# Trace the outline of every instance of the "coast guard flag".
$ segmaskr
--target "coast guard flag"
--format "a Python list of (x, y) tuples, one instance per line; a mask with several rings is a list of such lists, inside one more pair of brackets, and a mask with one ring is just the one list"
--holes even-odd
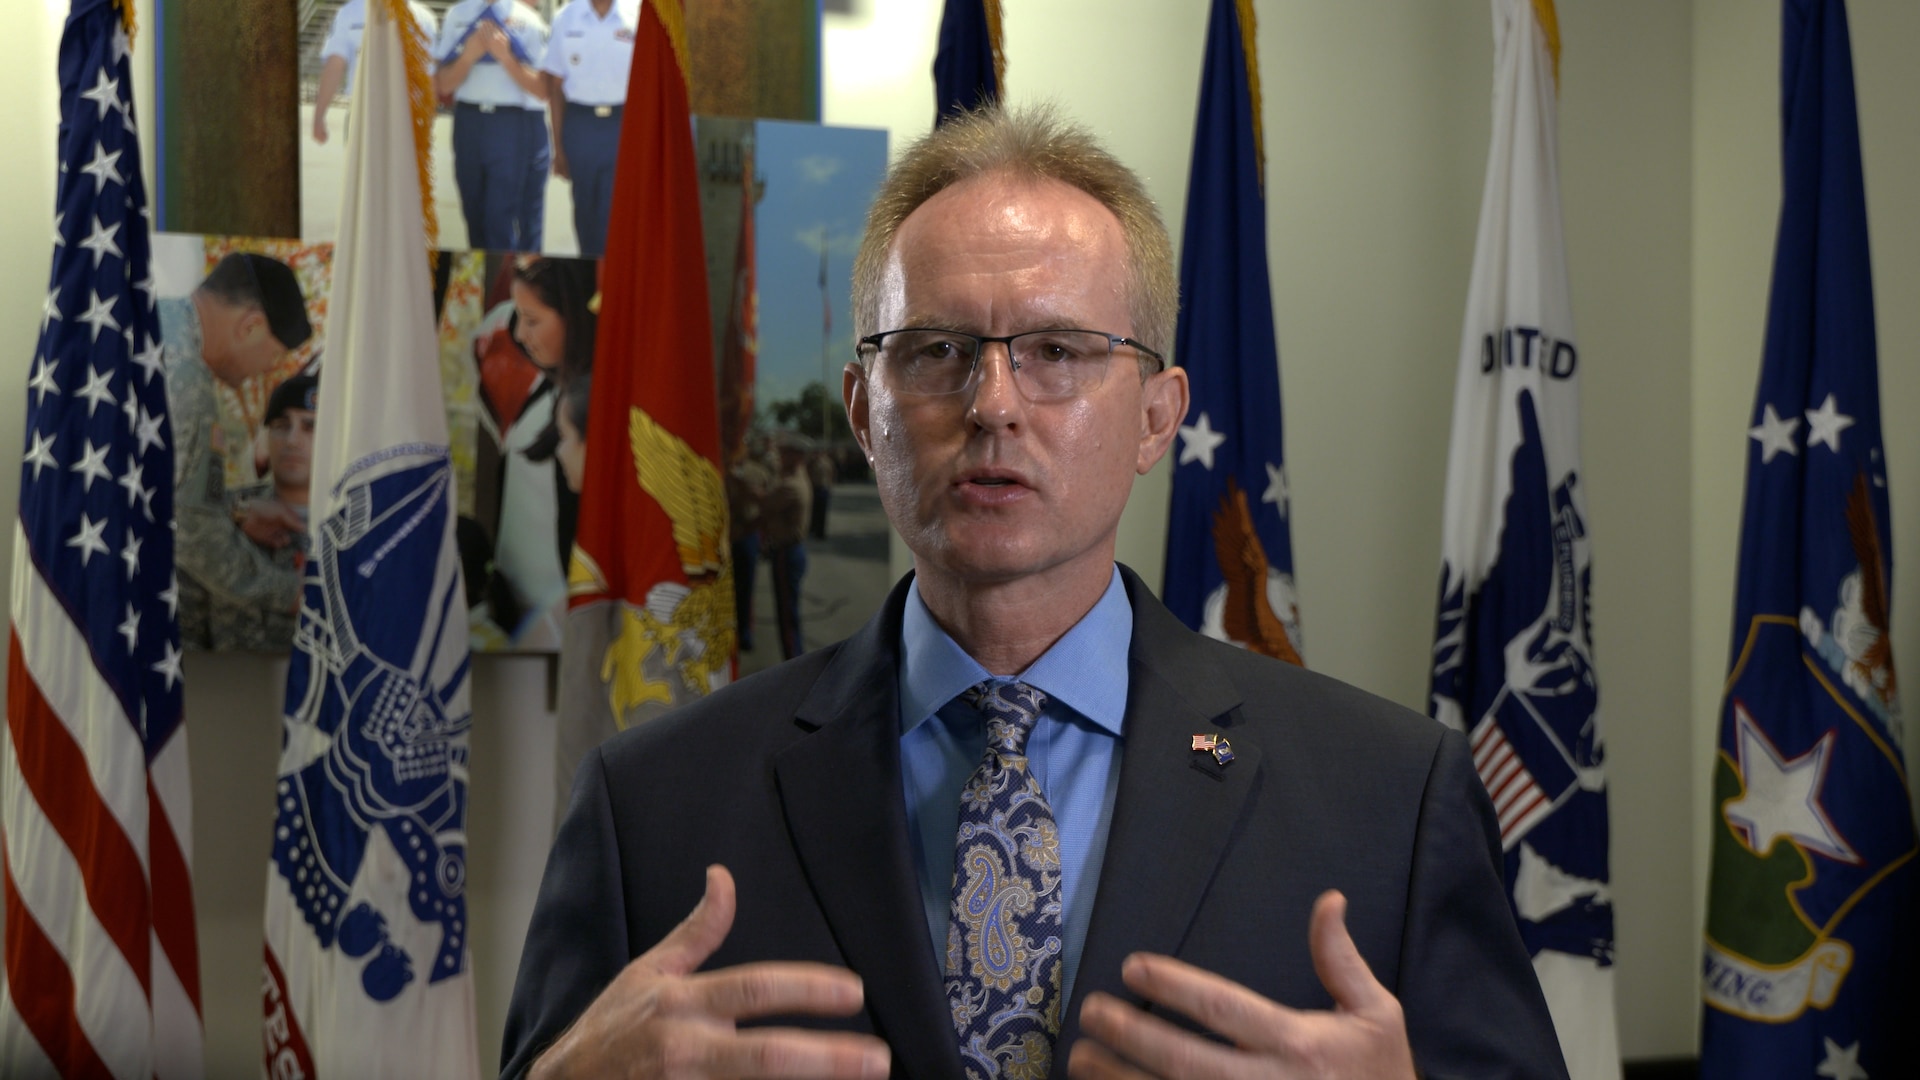
[(1852, 1080), (1920, 1076), (1915, 985), (1920, 985), (1916, 844), (1889, 636), (1893, 550), (1882, 440), (1866, 212), (1846, 13), (1841, 0), (1789, 0), (1783, 6), (1782, 100), (1784, 185), (1762, 367), (1747, 440), (1746, 487), (1729, 677), (1721, 711), (1711, 799), (1713, 847), (1704, 952), (1701, 1077), (1814, 1076)]
[(1495, 64), (1492, 144), (1460, 354), (1445, 497), (1443, 560), (1430, 706), (1433, 716), (1469, 735), (1477, 768), (1496, 808), (1509, 894), (1574, 1080), (1620, 1076), (1612, 977), (1613, 927), (1608, 868), (1608, 821), (1588, 599), (1591, 573), (1583, 480), (1579, 470), (1578, 350), (1572, 324), (1556, 163), (1557, 24), (1551, 0), (1494, 0)]
[(202, 1025), (190, 864), (191, 820), (174, 583), (173, 458), (149, 256), (147, 209), (132, 103), (128, 26), (109, 0), (75, 0), (59, 46), (61, 113), (51, 274), (27, 392), (26, 440), (12, 562), (11, 632), (4, 739), (0, 743), (0, 844), (4, 844), (5, 994), (0, 996), (0, 1076), (198, 1077), (202, 1071)]
[(438, 368), (423, 197), (416, 156), (416, 107), (432, 108), (421, 43), (400, 0), (371, 2), (347, 144), (347, 181), (332, 267), (327, 350), (316, 417), (311, 511), (312, 541), (286, 691), (268, 881), (263, 986), (265, 1075), (276, 1077), (474, 1077), (479, 1075), (465, 890), (470, 708), (466, 609), (455, 545), (454, 483)]
[(683, 8), (678, 0), (648, 0), (637, 25), (608, 233), (576, 543), (569, 567), (569, 606), (562, 659), (557, 763), (561, 792), (569, 791), (574, 767), (600, 740), (725, 684), (731, 676), (735, 648), (734, 588), (714, 375), (697, 167), (688, 105)]
[(953, 116), (998, 103), (1002, 95), (1005, 68), (1000, 0), (945, 0), (933, 69), (937, 104), (936, 126)]
[(1174, 357), (1188, 371), (1192, 397), (1174, 473), (1163, 596), (1170, 609), (1191, 627), (1263, 654), (1299, 663), (1300, 627), (1293, 585), (1288, 490), (1284, 464), (1277, 348), (1268, 275), (1260, 100), (1251, 3), (1214, 0), (1209, 23), (1181, 258), (1181, 294), (1186, 302), (1176, 329)]

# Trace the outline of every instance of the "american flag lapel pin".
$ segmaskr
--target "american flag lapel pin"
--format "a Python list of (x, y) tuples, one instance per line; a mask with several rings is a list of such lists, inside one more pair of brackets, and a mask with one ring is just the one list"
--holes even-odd
[(1191, 739), (1191, 749), (1195, 752), (1209, 753), (1219, 765), (1224, 766), (1230, 763), (1235, 756), (1230, 743), (1225, 737), (1211, 733), (1205, 734), (1194, 734)]

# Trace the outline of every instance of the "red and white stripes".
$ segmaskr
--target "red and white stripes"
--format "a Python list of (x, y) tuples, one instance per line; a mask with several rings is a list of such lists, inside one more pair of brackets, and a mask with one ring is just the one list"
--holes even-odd
[(6, 1012), (0, 1038), (0, 1074), (160, 1078), (201, 1075), (202, 1047), (197, 952), (190, 882), (190, 812), (184, 728), (179, 730), (148, 766), (142, 737), (99, 672), (84, 638), (32, 563), (25, 538), (16, 528), (12, 579), (14, 631), (9, 645), (6, 732), (0, 751), (0, 824), (4, 829)]
[(1510, 850), (1527, 831), (1553, 810), (1553, 804), (1525, 767), (1491, 716), (1482, 719), (1470, 736), (1475, 767), (1493, 801), (1497, 816), (1503, 850)]

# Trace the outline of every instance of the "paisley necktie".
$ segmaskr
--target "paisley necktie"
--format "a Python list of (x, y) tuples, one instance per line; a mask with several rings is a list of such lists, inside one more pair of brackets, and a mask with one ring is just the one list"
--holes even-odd
[(1058, 835), (1052, 810), (1029, 768), (1026, 747), (1047, 696), (1023, 683), (988, 680), (961, 695), (986, 718), (986, 753), (962, 789), (947, 947), (945, 985), (966, 1074), (972, 1080), (1000, 1077), (1041, 1080), (1049, 1074), (1062, 1004), (1062, 900)]

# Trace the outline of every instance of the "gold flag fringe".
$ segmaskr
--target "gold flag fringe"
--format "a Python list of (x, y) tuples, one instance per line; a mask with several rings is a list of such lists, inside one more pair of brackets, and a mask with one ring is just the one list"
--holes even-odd
[(984, 0), (983, 7), (988, 30), (990, 48), (993, 60), (994, 77), (999, 101), (1004, 102), (1007, 98), (1005, 79), (1006, 62), (1003, 41), (1003, 30), (1002, 9), (1000, 0)]
[(1264, 199), (1264, 135), (1262, 95), (1260, 82), (1256, 36), (1257, 23), (1252, 0), (1236, 0), (1236, 4), (1252, 109), (1252, 126), (1256, 147), (1257, 163), (1262, 196)]
[(653, 8), (667, 35), (678, 64), (682, 82), (691, 88), (691, 71), (687, 42), (684, 11), (681, 0), (643, 0)]
[(405, 0), (381, 0), (386, 11), (398, 28), (407, 79), (413, 129), (415, 154), (425, 238), (430, 270), (437, 262), (437, 244), (438, 224), (432, 185), (432, 130), (437, 103), (429, 68), (428, 50), (423, 34)]
[(1554, 0), (1532, 0), (1532, 5), (1545, 38), (1551, 56), (1556, 95), (1559, 88), (1561, 48), (1561, 40)]

